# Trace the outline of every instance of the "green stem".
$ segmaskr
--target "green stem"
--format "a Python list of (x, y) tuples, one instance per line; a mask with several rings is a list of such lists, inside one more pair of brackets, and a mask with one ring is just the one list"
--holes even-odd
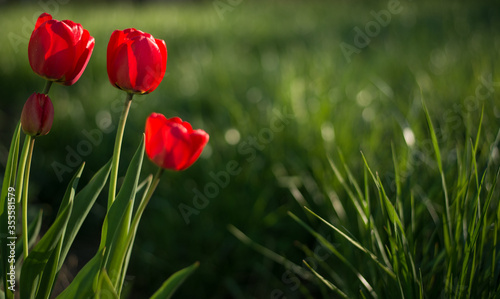
[(28, 247), (29, 243), (28, 236), (28, 222), (27, 218), (28, 202), (28, 190), (30, 170), (31, 163), (33, 150), (34, 146), (35, 138), (36, 137), (30, 136), (29, 145), (29, 152), (25, 170), (24, 177), (22, 205), (22, 225), (23, 239), (23, 243), (24, 261), (28, 256)]
[(22, 185), (23, 187), (25, 168), (26, 162), (28, 157), (28, 153), (30, 145), (30, 140), (31, 136), (27, 135), (26, 136), (20, 158), (19, 163), (16, 182), (16, 186), (17, 196), (16, 195), (18, 205), (21, 201), (22, 196), (23, 192)]
[(135, 236), (135, 233), (142, 215), (158, 184), (160, 180), (161, 175), (163, 174), (164, 170), (163, 168), (159, 168), (155, 175), (151, 184), (144, 198), (141, 202), (134, 216), (132, 223), (130, 227), (130, 232), (127, 237), (126, 246), (132, 246), (132, 241)]
[(47, 80), (43, 91), (42, 94), (46, 94), (47, 95), (52, 85), (53, 81)]
[(116, 194), (116, 187), (118, 171), (119, 161), (124, 130), (133, 95), (132, 93), (127, 93), (127, 97), (125, 101), (124, 107), (119, 121), (119, 125), (117, 129), (117, 133), (116, 135), (112, 161), (112, 167), (111, 171), (110, 184), (108, 198), (108, 211), (114, 201)]
[[(156, 188), (159, 183), (162, 173), (163, 175), (164, 169), (162, 168), (158, 168), (158, 170), (153, 178), (152, 184), (151, 185), (147, 191), (146, 195), (143, 201), (141, 202), (135, 215), (131, 226), (132, 228), (133, 229), (137, 227), (141, 217), (150, 199)], [(129, 236), (130, 238), (130, 233)]]

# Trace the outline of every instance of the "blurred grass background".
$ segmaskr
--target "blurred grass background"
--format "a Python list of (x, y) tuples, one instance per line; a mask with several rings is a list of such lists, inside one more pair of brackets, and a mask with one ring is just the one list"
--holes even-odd
[[(331, 207), (328, 196), (333, 189), (341, 200), (345, 197), (327, 161), (327, 155), (336, 156), (339, 149), (356, 177), (362, 178), (363, 172), (362, 150), (373, 168), (384, 178), (392, 175), (391, 141), (400, 152), (411, 146), (420, 149), (423, 159), (410, 173), (421, 188), (428, 190), (439, 189), (441, 183), (421, 174), (421, 168), (435, 170), (420, 94), (424, 97), (437, 128), (445, 159), (453, 161), (457, 147), (462, 149), (477, 130), (481, 107), (485, 107), (482, 150), (488, 153), (500, 126), (498, 55), (500, 47), (500, 5), (492, 0), (469, 3), (421, 1), (243, 1), (103, 4), (81, 4), (74, 0), (44, 9), (58, 19), (70, 19), (83, 25), (96, 39), (94, 52), (81, 79), (72, 87), (53, 86), (50, 93), (55, 109), (54, 125), (48, 136), (37, 139), (31, 172), (30, 197), (32, 212), (43, 207), (47, 225), (54, 215), (72, 172), (62, 173), (62, 184), (53, 168), (54, 162), (69, 166), (66, 159), (70, 150), (78, 151), (86, 137), (82, 130), (102, 133), (102, 141), (92, 146), (90, 154), (81, 155), (86, 164), (82, 185), (111, 157), (116, 125), (125, 94), (110, 85), (106, 72), (106, 47), (112, 30), (135, 27), (166, 41), (168, 51), (167, 74), (157, 90), (148, 95), (135, 97), (126, 128), (121, 163), (121, 175), (136, 148), (147, 116), (153, 112), (179, 117), (208, 132), (211, 139), (200, 160), (185, 172), (165, 174), (141, 221), (128, 273), (134, 298), (149, 297), (172, 272), (200, 260), (201, 267), (178, 291), (176, 298), (271, 298), (277, 289), (288, 298), (302, 298), (304, 289), (293, 289), (283, 276), (286, 269), (246, 247), (228, 232), (227, 225), (233, 224), (258, 242), (298, 264), (305, 256), (292, 244), (298, 239), (314, 248), (315, 240), (289, 218), (287, 210), (301, 215), (300, 193), (291, 194), (290, 186), (305, 190), (319, 210)], [(32, 92), (42, 90), (44, 81), (30, 70), (27, 54), (27, 42), (37, 16), (44, 10), (40, 3), (4, 4), (0, 3), (0, 161), (4, 168), (11, 135), (25, 101)], [(77, 238), (67, 273), (67, 279), (96, 252), (106, 204), (105, 191), (92, 210)], [(192, 215), (186, 223), (177, 206), (182, 203), (193, 207), (193, 187), (202, 190), (214, 180), (209, 172), (223, 172), (233, 159), (241, 169), (198, 215)], [(347, 58), (340, 45), (344, 43), (355, 46), (356, 26), (365, 32), (365, 26), (376, 18), (370, 13), (388, 10), (389, 3), (399, 3), (400, 11), (371, 38), (369, 44)], [(282, 131), (267, 135), (278, 112), (291, 115)], [(254, 137), (259, 143), (252, 153), (243, 151)], [(143, 176), (154, 171), (153, 164), (145, 160)], [(215, 3), (231, 5), (228, 11), (217, 11)], [(313, 295), (318, 294), (314, 286), (303, 283)]]

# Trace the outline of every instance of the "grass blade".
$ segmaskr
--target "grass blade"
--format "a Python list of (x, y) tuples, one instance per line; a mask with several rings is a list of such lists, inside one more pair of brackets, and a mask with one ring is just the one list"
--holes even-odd
[(366, 214), (365, 213), (365, 209), (362, 207), (367, 206), (361, 202), (360, 201), (355, 195), (352, 191), (342, 175), (331, 158), (329, 157), (328, 156), (328, 160), (331, 167), (334, 172), (335, 175), (341, 184), (344, 188), (352, 202), (359, 216), (363, 222), (363, 223), (366, 227), (368, 224), (368, 219)]
[(266, 257), (283, 266), (287, 269), (289, 269), (304, 279), (310, 279), (311, 277), (310, 273), (304, 270), (303, 268), (280, 255), (257, 243), (251, 239), (240, 230), (232, 225), (228, 225), (229, 232), (235, 236), (239, 240), (243, 243), (256, 251)]
[(377, 173), (377, 177), (378, 185), (382, 194), (382, 200), (384, 203), (389, 219), (391, 223), (395, 223), (399, 229), (403, 237), (405, 233), (405, 231), (403, 225), (397, 214), (396, 210), (389, 199), (384, 189), (380, 178)]
[(166, 299), (171, 298), (174, 293), (178, 288), (199, 266), (199, 262), (195, 262), (195, 263), (175, 273), (163, 283), (163, 284), (153, 295), (150, 299)]
[[(394, 279), (396, 278), (395, 274), (392, 270), (381, 263), (378, 259), (376, 255), (356, 241), (343, 232), (333, 225), (309, 209), (305, 208), (307, 211), (327, 225), (334, 230), (352, 244), (357, 248), (366, 254), (383, 270), (391, 277)], [(293, 218), (297, 220), (296, 216)]]
[(444, 229), (445, 239), (448, 239), (447, 246), (447, 250), (450, 254), (452, 251), (453, 241), (452, 237), (451, 226), (452, 221), (450, 211), (450, 207), (446, 182), (442, 164), (441, 155), (436, 135), (435, 130), (433, 126), (429, 112), (422, 96), (422, 103), (427, 121), (435, 154), (436, 155), (436, 159), (441, 177), (441, 182), (444, 194), (445, 202), (445, 209), (446, 213), (445, 218), (445, 225)]
[(338, 294), (339, 295), (343, 298), (350, 298), (344, 293), (337, 287), (332, 283), (326, 279), (322, 276), (316, 271), (304, 260), (303, 262), (318, 279), (323, 283), (331, 290)]
[(290, 216), (297, 222), (312, 234), (324, 247), (328, 249), (347, 266), (356, 276), (366, 289), (370, 292), (372, 296), (376, 298), (377, 294), (374, 292), (373, 288), (370, 284), (365, 278), (339, 251), (335, 249), (334, 245), (326, 239), (320, 234), (315, 231), (294, 214), (288, 211), (289, 216)]

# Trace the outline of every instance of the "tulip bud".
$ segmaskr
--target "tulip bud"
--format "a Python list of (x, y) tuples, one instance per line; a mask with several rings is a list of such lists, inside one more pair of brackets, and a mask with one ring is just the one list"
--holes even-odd
[(22, 111), (21, 118), (21, 122), (22, 128), (25, 134), (30, 135), (35, 137), (48, 134), (52, 126), (54, 114), (54, 110), (53, 105), (50, 99), (47, 95), (38, 93), (33, 93), (28, 99), (25, 104)]

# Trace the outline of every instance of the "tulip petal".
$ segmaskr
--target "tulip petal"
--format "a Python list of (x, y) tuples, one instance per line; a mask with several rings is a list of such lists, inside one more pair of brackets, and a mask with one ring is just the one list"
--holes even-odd
[(158, 86), (161, 81), (162, 77), (160, 77), (161, 73), (161, 64), (162, 64), (160, 51), (154, 40), (144, 37), (137, 37), (131, 45), (132, 52), (137, 61), (135, 72), (136, 80), (134, 89), (143, 93), (148, 93), (154, 90)]
[(209, 140), (209, 135), (205, 132), (202, 130), (195, 130), (191, 133), (190, 137), (191, 141), (190, 147), (192, 151), (190, 154), (190, 158), (186, 163), (184, 167), (187, 168), (190, 166), (198, 159)]
[(84, 71), (89, 61), (94, 48), (95, 42), (94, 38), (91, 36), (87, 30), (84, 30), (82, 39), (78, 43), (76, 49), (76, 56), (78, 59), (73, 69), (73, 72), (68, 74), (65, 79), (66, 79), (65, 85), (71, 85), (75, 83), (80, 78)]
[(170, 130), (164, 130), (165, 146), (166, 152), (170, 154), (168, 156), (165, 160), (165, 167), (170, 168), (177, 170), (181, 170), (185, 169), (191, 153), (189, 136), (185, 127), (181, 125), (173, 125)]
[(153, 113), (148, 119), (146, 123), (145, 138), (146, 136), (146, 153), (156, 164), (166, 168), (166, 162), (169, 166), (171, 164), (167, 161), (167, 157), (170, 155), (170, 151), (167, 148), (166, 142), (170, 140), (169, 138), (165, 138), (165, 134), (171, 130), (168, 125), (169, 121), (161, 114)]
[(49, 21), (46, 26), (50, 26), (50, 31), (53, 35), (54, 41), (52, 44), (53, 48), (51, 49), (51, 53), (55, 53), (63, 50), (68, 48), (72, 48), (75, 44), (75, 37), (73, 31), (73, 27), (64, 22), (56, 21)]
[[(34, 51), (33, 55), (39, 56), (35, 58), (39, 63), (43, 63), (43, 65), (38, 64), (37, 69), (40, 75), (52, 80), (61, 80), (68, 71), (68, 69), (73, 69), (74, 51), (72, 46), (68, 41), (72, 40), (69, 27), (63, 23), (53, 20), (49, 20), (40, 26), (34, 33), (34, 37), (31, 39), (41, 42), (44, 48)], [(45, 56), (42, 58), (42, 52)]]
[(82, 38), (84, 31), (83, 27), (81, 25), (70, 20), (65, 20), (61, 22), (60, 22), (67, 26), (69, 30), (70, 36), (68, 40), (70, 44), (74, 46), (78, 44)]
[(163, 78), (166, 71), (167, 61), (168, 54), (166, 45), (164, 40), (156, 39), (155, 40), (157, 45), (161, 53), (162, 58), (161, 69), (161, 78)]
[[(157, 146), (157, 141), (158, 135), (161, 129), (165, 124), (167, 120), (162, 114), (152, 113), (148, 118), (146, 123), (145, 134), (146, 151), (149, 156), (153, 156), (158, 153)], [(160, 147), (163, 148), (163, 146)]]
[(130, 28), (123, 30), (123, 31), (126, 37), (126, 39), (131, 40), (135, 39), (136, 38), (146, 37), (147, 38), (152, 38), (152, 35), (150, 34), (134, 28)]
[(112, 34), (109, 41), (107, 49), (107, 67), (108, 77), (112, 85), (115, 86), (117, 81), (116, 74), (117, 74), (115, 70), (113, 68), (116, 55), (116, 50), (121, 43), (123, 43), (124, 38), (124, 34), (123, 31), (119, 30), (115, 30)]
[(120, 45), (116, 51), (115, 59), (114, 60), (112, 66), (111, 66), (115, 73), (116, 81), (112, 83), (119, 88), (127, 91), (131, 92), (135, 91), (135, 85), (137, 74), (136, 70), (137, 68), (137, 63), (131, 47), (129, 43), (125, 43)]
[(44, 135), (48, 134), (52, 126), (54, 115), (54, 110), (53, 105), (51, 101), (47, 96), (46, 98), (44, 98), (41, 104), (42, 113), (40, 119), (41, 117), (41, 126), (40, 135)]
[(46, 13), (42, 13), (37, 20), (36, 24), (35, 25), (35, 30), (41, 25), (45, 22), (49, 20), (52, 20), (52, 16), (50, 14)]
[(183, 123), (183, 122), (181, 118), (177, 117), (173, 117), (169, 119), (166, 119), (165, 117), (165, 124), (172, 123), (184, 124)]
[(21, 122), (23, 130), (26, 134), (37, 135), (40, 129), (42, 124), (40, 115), (38, 107), (36, 102), (34, 102), (34, 95), (31, 95), (26, 102), (23, 108), (21, 118)]
[(161, 129), (157, 134), (152, 136), (152, 142), (149, 144), (148, 149), (146, 152), (149, 158), (150, 157), (158, 166), (159, 164), (162, 168), (165, 163), (166, 156), (167, 154), (164, 148), (164, 144), (165, 138), (164, 140), (163, 136)]
[(52, 39), (51, 35), (47, 29), (47, 26), (41, 26), (33, 32), (29, 42), (28, 49), (28, 56), (30, 64), (34, 72), (43, 77), (46, 77), (44, 73), (44, 68), (46, 60), (45, 57), (45, 53), (47, 53), (51, 47)]

